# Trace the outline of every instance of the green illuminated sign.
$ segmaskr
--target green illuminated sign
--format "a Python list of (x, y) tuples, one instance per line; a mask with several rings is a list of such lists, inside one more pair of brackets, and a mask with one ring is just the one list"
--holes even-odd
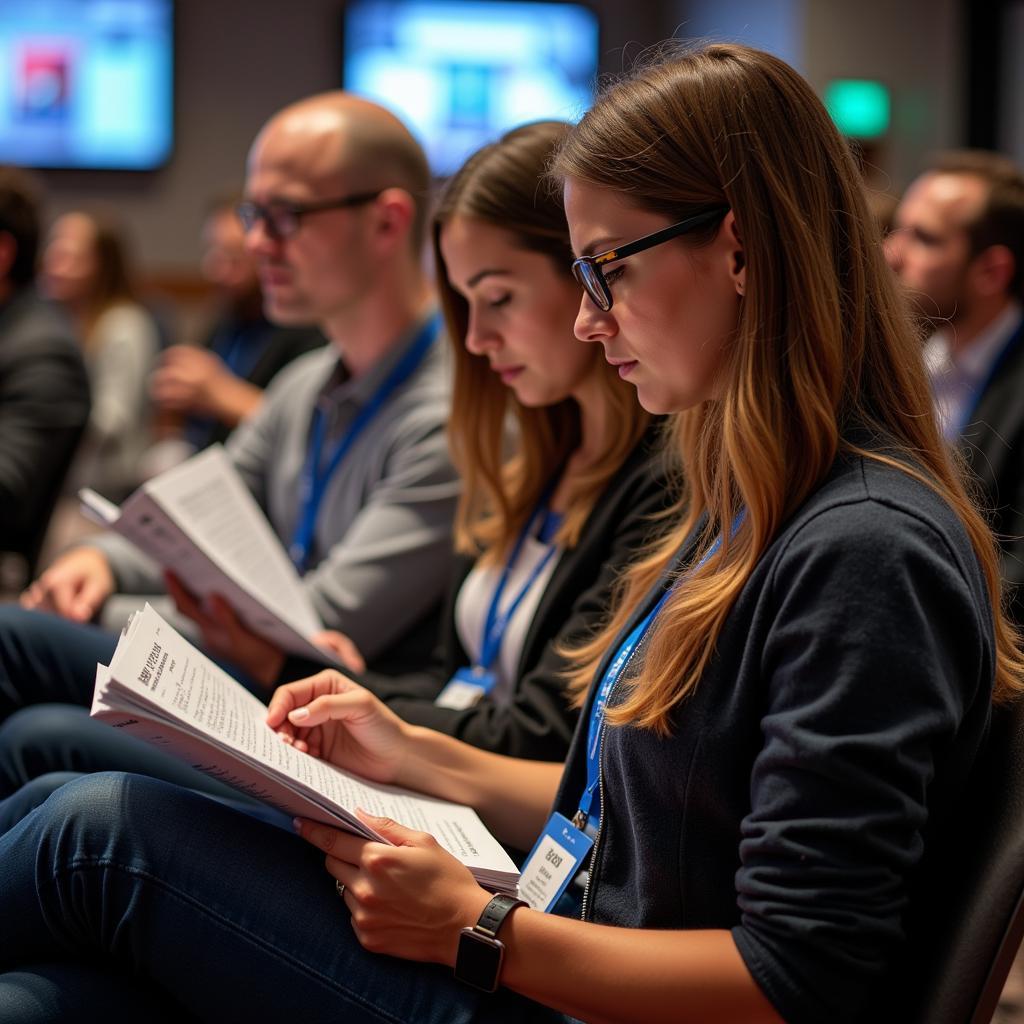
[(890, 91), (879, 82), (867, 80), (835, 80), (828, 85), (825, 91), (825, 105), (840, 132), (846, 136), (861, 139), (877, 138), (885, 134), (890, 124)]

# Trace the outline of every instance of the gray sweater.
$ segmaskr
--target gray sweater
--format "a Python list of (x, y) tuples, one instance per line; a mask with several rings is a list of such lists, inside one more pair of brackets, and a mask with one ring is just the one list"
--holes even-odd
[[(329, 483), (317, 520), (309, 571), (302, 580), (325, 627), (341, 630), (350, 636), (367, 659), (375, 658), (436, 610), (446, 586), (452, 557), (451, 525), (458, 494), (458, 478), (450, 463), (444, 431), (449, 409), (449, 377), (444, 338), (439, 338), (415, 374), (394, 392), (349, 451)], [(300, 480), (306, 455), (313, 408), (319, 402), (327, 417), (327, 448), (346, 428), (412, 342), (413, 333), (369, 372), (353, 380), (338, 372), (338, 350), (331, 345), (297, 359), (274, 379), (257, 414), (233, 433), (227, 451), (285, 547), (291, 543), (300, 515)], [(123, 539), (109, 534), (96, 542), (109, 558), (121, 593), (154, 593), (163, 589), (158, 568)]]

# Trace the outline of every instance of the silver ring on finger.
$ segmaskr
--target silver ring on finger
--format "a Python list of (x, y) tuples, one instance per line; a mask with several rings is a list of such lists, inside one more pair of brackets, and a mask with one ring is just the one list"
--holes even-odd
[(338, 897), (343, 899), (345, 894), (346, 886), (340, 880), (336, 880), (335, 886)]

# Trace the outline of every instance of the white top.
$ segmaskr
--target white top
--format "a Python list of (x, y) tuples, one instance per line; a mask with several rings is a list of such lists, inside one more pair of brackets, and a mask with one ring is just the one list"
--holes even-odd
[[(517, 681), (518, 667), (526, 637), (537, 609), (560, 557), (560, 552), (556, 551), (523, 598), (508, 624), (502, 639), (496, 670), (497, 681), (489, 697), (499, 704), (511, 703)], [(458, 637), (471, 662), (475, 664), (480, 657), (486, 616), (502, 571), (503, 565), (493, 565), (486, 568), (474, 567), (465, 579), (456, 598), (455, 621)], [(503, 611), (511, 605), (526, 583), (530, 575), (553, 546), (528, 536), (510, 574), (498, 610)]]
[(141, 481), (139, 463), (151, 440), (150, 424), (151, 412), (147, 393), (148, 380), (159, 351), (159, 337), (152, 318), (142, 306), (126, 302), (112, 306), (97, 319), (83, 353), (90, 382), (92, 406), (86, 433), (69, 474), (66, 490), (74, 494), (82, 486), (90, 487), (106, 497), (119, 501)]
[(952, 339), (950, 330), (944, 328), (937, 331), (925, 342), (924, 359), (931, 384), (940, 427), (948, 440), (955, 440), (954, 435), (977, 400), (990, 372), (1004, 345), (1019, 323), (1024, 311), (1019, 303), (1011, 301), (1003, 313), (996, 317), (973, 341), (954, 357), (951, 346)]

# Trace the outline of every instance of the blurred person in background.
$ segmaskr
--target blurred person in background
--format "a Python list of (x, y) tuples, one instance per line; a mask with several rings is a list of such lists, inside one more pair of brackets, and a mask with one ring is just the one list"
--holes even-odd
[(243, 419), (255, 412), (263, 400), (263, 391), (277, 373), (296, 357), (323, 345), (327, 339), (317, 328), (290, 324), (276, 325), (267, 320), (255, 261), (246, 248), (245, 233), (236, 211), (241, 195), (219, 198), (210, 204), (203, 224), (201, 274), (214, 290), (217, 308), (213, 321), (200, 345), (174, 345), (163, 353), (149, 382), (150, 396), (158, 409), (180, 421), (174, 437), (164, 438), (147, 459), (147, 470), (154, 473), (214, 443), (223, 442)]
[(89, 387), (84, 363), (70, 323), (60, 312), (38, 297), (35, 288), (40, 231), (38, 202), (31, 182), (18, 170), (0, 166), (0, 551), (18, 553), (31, 572), (50, 512), (89, 415)]
[(147, 396), (147, 382), (160, 346), (158, 329), (151, 315), (138, 300), (122, 229), (104, 215), (72, 211), (56, 219), (43, 254), (41, 284), (44, 294), (66, 309), (75, 325), (89, 376), (93, 402), (85, 437), (68, 477), (69, 500), (78, 506), (74, 494), (81, 486), (89, 486), (113, 501), (122, 501), (141, 481), (139, 463), (150, 439), (150, 408)]
[(930, 333), (923, 352), (945, 438), (959, 446), (980, 486), (979, 498), (1002, 545), (1002, 573), (1011, 586), (1010, 611), (1019, 625), (1024, 619), (1024, 462), (1024, 174), (1009, 158), (986, 151), (955, 151), (940, 156), (910, 185), (896, 212), (894, 229), (886, 242), (886, 255)]

